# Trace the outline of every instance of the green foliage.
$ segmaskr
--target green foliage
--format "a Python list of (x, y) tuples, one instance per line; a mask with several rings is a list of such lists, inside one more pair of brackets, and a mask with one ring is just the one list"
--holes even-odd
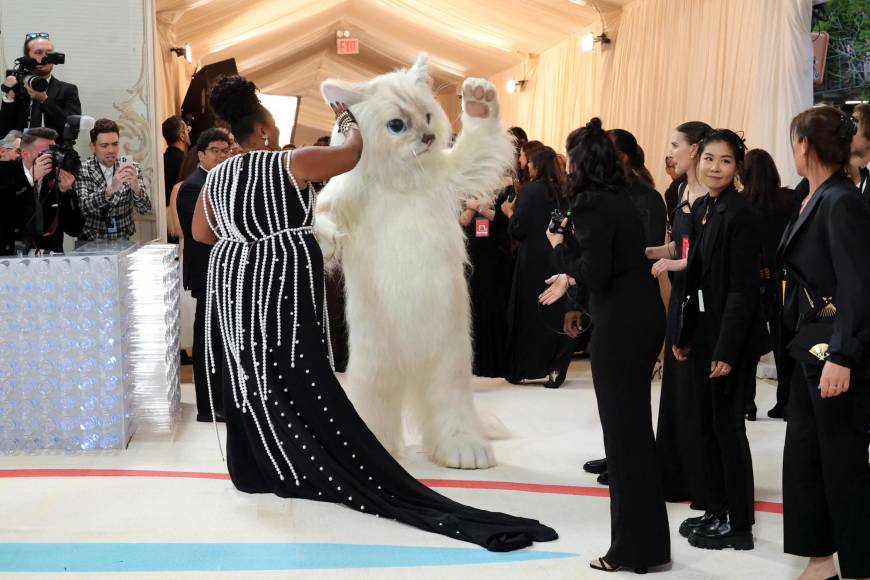
[(826, 32), (830, 35), (827, 75), (829, 88), (838, 91), (844, 90), (857, 97), (865, 97), (870, 91), (870, 86), (865, 70), (866, 64), (870, 59), (870, 0), (831, 0), (814, 11), (813, 30), (819, 32)]

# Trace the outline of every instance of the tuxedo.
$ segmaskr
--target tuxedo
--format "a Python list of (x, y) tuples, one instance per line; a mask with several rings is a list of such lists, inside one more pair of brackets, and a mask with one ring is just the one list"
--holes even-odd
[(33, 102), (27, 94), (17, 95), (12, 103), (3, 102), (0, 108), (0, 135), (5, 135), (11, 130), (17, 130), (22, 131), (27, 128), (42, 126), (56, 130), (60, 139), (67, 117), (73, 115), (81, 115), (81, 105), (76, 85), (62, 81), (52, 75), (47, 91), (48, 99), (43, 103)]
[[(206, 364), (206, 338), (205, 328), (207, 296), (206, 287), (210, 253), (212, 246), (195, 241), (192, 234), (192, 224), (194, 212), (208, 172), (200, 166), (185, 180), (177, 195), (176, 207), (183, 234), (183, 285), (197, 301), (194, 325), (193, 357), (194, 361), (194, 378), (198, 420), (208, 420), (211, 416), (208, 394), (208, 382), (206, 376), (210, 371)], [(223, 362), (223, 350), (219, 333), (213, 332), (212, 349), (215, 359), (215, 371), (211, 376), (212, 397), (216, 413), (223, 414), (221, 389)], [(212, 319), (212, 328), (218, 328), (217, 316), (213, 312)]]
[[(865, 258), (870, 244), (870, 209), (845, 174), (836, 174), (819, 186), (804, 208), (787, 227), (779, 247), (778, 258), (785, 280), (783, 324), (795, 333), (788, 350), (796, 364), (791, 383), (783, 467), (784, 547), (787, 553), (803, 556), (821, 556), (838, 553), (843, 578), (870, 577), (870, 530), (870, 468), (867, 449), (870, 444), (870, 305), (867, 295), (870, 284), (870, 262)], [(851, 368), (850, 389), (836, 397), (821, 399), (819, 387), (823, 363), (806, 354), (807, 346), (828, 341), (828, 361)], [(814, 315), (829, 299), (836, 308), (835, 316), (816, 320)]]
[(0, 215), (0, 255), (16, 255), (16, 244), (19, 250), (23, 252), (33, 249), (59, 253), (63, 252), (64, 231), (75, 237), (81, 226), (81, 216), (73, 188), (67, 192), (60, 192), (55, 181), (46, 177), (32, 186), (24, 170), (23, 159), (13, 162), (0, 162), (0, 202), (4, 208)]

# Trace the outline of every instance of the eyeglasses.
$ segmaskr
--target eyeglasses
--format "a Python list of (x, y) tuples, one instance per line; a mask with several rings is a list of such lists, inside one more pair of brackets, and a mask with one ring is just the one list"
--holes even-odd
[(209, 147), (205, 150), (207, 151), (218, 155), (229, 155), (231, 152), (231, 148), (223, 148)]
[(42, 38), (49, 39), (50, 37), (49, 33), (45, 32), (28, 32), (25, 37), (27, 41), (29, 41), (38, 38)]

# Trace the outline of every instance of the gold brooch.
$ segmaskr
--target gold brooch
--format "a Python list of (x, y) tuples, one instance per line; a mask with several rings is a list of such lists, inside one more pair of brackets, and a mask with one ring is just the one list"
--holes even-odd
[(810, 348), (809, 351), (810, 353), (821, 361), (825, 361), (829, 357), (829, 353), (828, 351), (829, 345), (825, 343), (819, 343)]

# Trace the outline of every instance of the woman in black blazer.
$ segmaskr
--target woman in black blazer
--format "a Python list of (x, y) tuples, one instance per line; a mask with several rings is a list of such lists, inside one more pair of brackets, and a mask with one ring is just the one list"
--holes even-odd
[(657, 281), (649, 275), (649, 263), (644, 253), (646, 242), (641, 219), (628, 194), (621, 160), (613, 144), (601, 126), (601, 121), (595, 118), (583, 128), (574, 131), (568, 138), (567, 148), (572, 172), (569, 178), (568, 195), (574, 199), (572, 206), (574, 233), (567, 236), (547, 231), (557, 272), (568, 273), (554, 277), (551, 287), (540, 296), (543, 304), (551, 304), (563, 296), (570, 276), (589, 296), (590, 315), (595, 324), (591, 344), (591, 368), (603, 432), (610, 484), (612, 533), (608, 553), (589, 564), (596, 570), (613, 571), (625, 566), (640, 572), (670, 562), (670, 543), (667, 514), (655, 450), (651, 413), (651, 375), (664, 338), (665, 315)]
[(784, 552), (811, 557), (802, 579), (837, 577), (832, 554), (837, 553), (844, 578), (870, 578), (870, 466), (867, 461), (870, 432), (870, 267), (866, 255), (870, 242), (870, 210), (844, 172), (855, 127), (851, 118), (832, 107), (821, 107), (802, 112), (791, 123), (794, 158), (798, 173), (806, 177), (809, 192), (801, 204), (800, 214), (786, 228), (778, 254), (784, 277), (783, 325), (795, 334), (787, 349), (797, 365), (792, 377), (783, 468), (784, 528)]
[(760, 293), (762, 242), (760, 215), (734, 188), (734, 177), (744, 159), (745, 147), (741, 138), (729, 129), (718, 129), (709, 134), (702, 143), (698, 172), (710, 192), (692, 209), (697, 223), (688, 263), (680, 333), (673, 349), (675, 357), (689, 365), (695, 389), (699, 397), (696, 410), (702, 423), (710, 425), (713, 429), (703, 434), (703, 458), (700, 465), (703, 497), (699, 498), (707, 510), (705, 515), (685, 520), (679, 529), (692, 546), (708, 549), (732, 548), (745, 550), (753, 548), (754, 501), (752, 461), (744, 423), (744, 399), (740, 377), (757, 364), (758, 358), (770, 344), (760, 313)]

